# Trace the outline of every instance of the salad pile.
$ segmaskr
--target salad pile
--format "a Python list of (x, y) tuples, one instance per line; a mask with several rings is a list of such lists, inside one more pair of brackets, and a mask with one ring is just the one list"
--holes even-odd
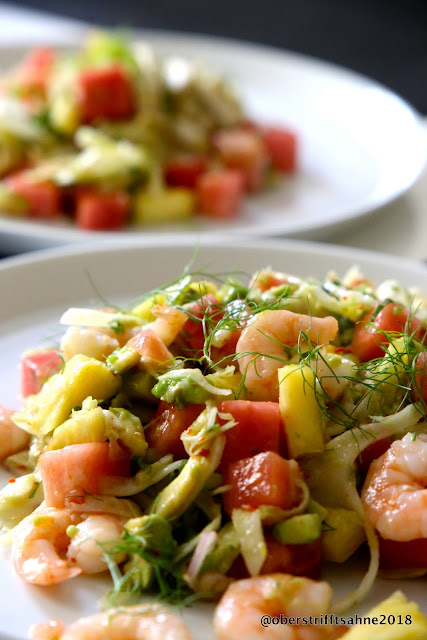
[(55, 221), (70, 219), (80, 228), (94, 230), (120, 229), (128, 224), (139, 225), (185, 221), (196, 213), (221, 219), (233, 217), (239, 212), (245, 193), (253, 194), (273, 186), (277, 176), (295, 172), (297, 162), (297, 138), (293, 131), (279, 127), (264, 127), (248, 119), (239, 100), (223, 79), (201, 66), (178, 57), (161, 57), (146, 46), (130, 44), (122, 37), (101, 32), (92, 32), (80, 50), (74, 53), (59, 53), (47, 48), (34, 50), (22, 64), (2, 79), (0, 91), (0, 210), (6, 214)]
[[(274, 615), (295, 610), (296, 589), (308, 613), (344, 612), (368, 594), (379, 569), (389, 574), (415, 576), (427, 571), (426, 489), (427, 475), (427, 299), (391, 280), (377, 286), (353, 269), (341, 279), (331, 272), (324, 280), (298, 277), (262, 268), (245, 284), (235, 277), (187, 273), (125, 308), (69, 308), (60, 320), (67, 328), (58, 347), (24, 353), (21, 362), (23, 407), (18, 411), (2, 409), (0, 454), (13, 477), (0, 493), (0, 521), (4, 542), (11, 542), (14, 567), (24, 581), (45, 587), (84, 573), (111, 572), (112, 586), (103, 606), (122, 606), (150, 593), (169, 603), (182, 603), (195, 598), (221, 599), (213, 623), (220, 640), (242, 637), (243, 624), (250, 625), (248, 603), (232, 623), (247, 584), (258, 611)], [(318, 581), (325, 563), (344, 563), (357, 552), (368, 569), (359, 587), (332, 604), (330, 586)], [(319, 639), (347, 634), (345, 627), (329, 630), (319, 627)], [(426, 637), (427, 621), (415, 617), (413, 630)], [(404, 614), (404, 599), (397, 597), (400, 610), (391, 613)], [(274, 579), (274, 589), (263, 584)], [(370, 549), (369, 562), (362, 549)], [(33, 637), (46, 638), (40, 630)]]

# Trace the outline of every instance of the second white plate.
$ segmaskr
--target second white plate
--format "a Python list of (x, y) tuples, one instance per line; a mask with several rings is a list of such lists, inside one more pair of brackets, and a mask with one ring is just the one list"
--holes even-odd
[[(335, 227), (364, 216), (400, 195), (412, 185), (424, 167), (427, 153), (427, 140), (420, 118), (406, 102), (380, 85), (355, 73), (306, 57), (260, 46), (212, 38), (156, 32), (143, 32), (139, 35), (162, 55), (177, 55), (201, 61), (224, 75), (239, 92), (250, 116), (261, 122), (290, 126), (298, 133), (301, 145), (298, 174), (283, 180), (276, 190), (247, 199), (242, 215), (233, 220), (222, 223), (199, 218), (189, 225), (135, 228), (118, 233), (86, 232), (69, 225), (36, 223), (27, 219), (19, 220), (9, 217), (0, 217), (0, 250), (15, 252), (81, 241), (117, 237), (169, 232), (232, 233), (237, 237), (243, 234), (317, 237), (324, 236)], [(26, 52), (24, 47), (1, 47), (0, 52), (0, 69), (4, 69), (18, 62)]]

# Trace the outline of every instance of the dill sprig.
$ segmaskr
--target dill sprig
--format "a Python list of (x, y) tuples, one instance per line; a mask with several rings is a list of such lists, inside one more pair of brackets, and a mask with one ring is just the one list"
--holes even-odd
[[(181, 567), (174, 562), (174, 558), (178, 545), (173, 536), (171, 524), (158, 515), (148, 515), (129, 521), (120, 541), (113, 544), (103, 544), (105, 558), (113, 580), (113, 588), (109, 595), (109, 601), (115, 601), (124, 594), (133, 595), (145, 593), (155, 593), (159, 600), (175, 604), (182, 603), (192, 593), (182, 577)], [(123, 574), (114, 559), (125, 554), (131, 558), (125, 566), (125, 570)]]

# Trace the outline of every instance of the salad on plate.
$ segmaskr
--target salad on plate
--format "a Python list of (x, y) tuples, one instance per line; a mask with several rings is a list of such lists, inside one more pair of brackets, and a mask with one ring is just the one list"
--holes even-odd
[(298, 144), (296, 132), (283, 127), (265, 126), (250, 120), (240, 100), (226, 81), (216, 73), (196, 61), (189, 61), (177, 56), (162, 57), (145, 44), (131, 44), (122, 36), (97, 31), (89, 34), (81, 48), (73, 52), (58, 52), (50, 48), (38, 48), (0, 80), (0, 209), (5, 215), (27, 217), (55, 223), (72, 223), (86, 230), (118, 230), (130, 225), (139, 228), (152, 224), (189, 221), (195, 214), (225, 220), (238, 215), (244, 197), (273, 187), (279, 178), (296, 171)]
[[(189, 640), (192, 636), (178, 612), (170, 607), (205, 599), (217, 602), (212, 625), (219, 640), (279, 638), (324, 640), (341, 637), (351, 640), (371, 637), (362, 625), (349, 629), (341, 616), (366, 597), (379, 571), (391, 577), (418, 577), (426, 573), (427, 391), (427, 298), (390, 280), (376, 285), (353, 268), (341, 278), (332, 272), (324, 278), (303, 278), (262, 267), (245, 283), (240, 274), (206, 274), (188, 269), (183, 275), (124, 307), (68, 308), (60, 319), (66, 329), (58, 345), (23, 353), (21, 364), (22, 407), (0, 409), (0, 456), (12, 477), (0, 493), (1, 543), (11, 544), (11, 561), (20, 579), (43, 590), (82, 574), (111, 573), (111, 588), (100, 604), (103, 611), (65, 626), (60, 620), (35, 622), (29, 636), (36, 640), (109, 638)], [(427, 621), (416, 606), (397, 591), (371, 614), (382, 615), (393, 638), (427, 638)], [(336, 599), (321, 573), (326, 563), (346, 564), (355, 554), (367, 570), (358, 588)], [(336, 625), (318, 623), (324, 614), (338, 615)]]

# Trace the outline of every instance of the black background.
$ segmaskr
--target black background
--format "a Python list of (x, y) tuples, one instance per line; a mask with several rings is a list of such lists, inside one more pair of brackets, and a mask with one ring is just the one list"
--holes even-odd
[(103, 25), (166, 29), (209, 34), (242, 39), (267, 44), (317, 57), (340, 64), (375, 79), (401, 95), (423, 114), (427, 114), (427, 0), (203, 0), (27, 0), (23, 2), (9, 0), (10, 4), (37, 8)]

